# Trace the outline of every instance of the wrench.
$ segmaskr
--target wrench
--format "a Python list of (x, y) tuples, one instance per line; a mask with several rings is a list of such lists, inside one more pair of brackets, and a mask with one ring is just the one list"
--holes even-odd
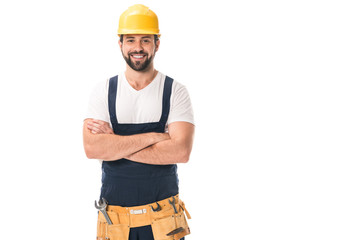
[(95, 208), (101, 211), (105, 218), (108, 224), (108, 225), (112, 225), (112, 222), (109, 217), (106, 211), (107, 203), (107, 201), (103, 198), (97, 203), (96, 199), (95, 202)]
[(168, 200), (170, 204), (171, 204), (174, 209), (174, 211), (177, 215), (178, 212), (175, 205), (175, 199), (173, 195), (172, 197), (173, 201), (169, 200), (171, 199)]
[(156, 202), (157, 206), (155, 209), (151, 204), (150, 206), (153, 212), (157, 212), (161, 210), (161, 206)]

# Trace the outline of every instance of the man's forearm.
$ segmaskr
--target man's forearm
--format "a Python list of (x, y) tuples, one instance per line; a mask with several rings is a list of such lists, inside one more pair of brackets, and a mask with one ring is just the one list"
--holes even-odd
[(155, 144), (143, 149), (128, 156), (126, 158), (133, 161), (138, 162), (149, 164), (164, 165), (169, 164), (182, 163), (186, 163), (189, 159), (192, 144), (180, 143), (170, 139)]

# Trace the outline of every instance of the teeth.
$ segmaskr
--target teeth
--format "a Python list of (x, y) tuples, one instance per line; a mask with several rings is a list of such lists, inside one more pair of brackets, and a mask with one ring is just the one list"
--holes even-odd
[(133, 55), (133, 57), (139, 59), (145, 57), (143, 56), (137, 56)]

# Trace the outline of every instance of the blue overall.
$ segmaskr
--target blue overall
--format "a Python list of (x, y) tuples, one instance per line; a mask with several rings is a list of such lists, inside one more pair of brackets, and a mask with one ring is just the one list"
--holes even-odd
[[(145, 164), (132, 161), (123, 158), (115, 161), (103, 161), (102, 166), (102, 181), (101, 196), (107, 200), (109, 205), (116, 205), (124, 207), (130, 207), (152, 203), (178, 194), (178, 185), (177, 164), (165, 165), (157, 165)], [(132, 123), (118, 124), (116, 113), (116, 103), (118, 76), (109, 79), (108, 105), (111, 123), (115, 134), (122, 135), (129, 135), (153, 132), (164, 133), (166, 123), (168, 118), (170, 107), (170, 101), (173, 79), (166, 77), (164, 85), (162, 104), (162, 113), (159, 122), (141, 123), (132, 124)], [(130, 233), (129, 240), (153, 240), (151, 225), (137, 228), (131, 228)]]

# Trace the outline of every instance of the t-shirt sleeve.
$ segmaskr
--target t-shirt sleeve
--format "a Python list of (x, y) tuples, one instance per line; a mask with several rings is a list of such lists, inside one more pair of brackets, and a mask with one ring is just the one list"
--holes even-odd
[(185, 86), (182, 85), (174, 82), (173, 90), (171, 98), (171, 103), (170, 110), (168, 118), (168, 124), (173, 123), (171, 122), (183, 121), (195, 124), (193, 110), (189, 94)]
[(108, 102), (107, 98), (108, 94), (108, 79), (107, 82), (103, 81), (97, 84), (90, 95), (88, 106), (85, 116), (85, 119), (90, 118), (101, 120), (106, 122), (110, 122), (110, 119), (108, 111)]

